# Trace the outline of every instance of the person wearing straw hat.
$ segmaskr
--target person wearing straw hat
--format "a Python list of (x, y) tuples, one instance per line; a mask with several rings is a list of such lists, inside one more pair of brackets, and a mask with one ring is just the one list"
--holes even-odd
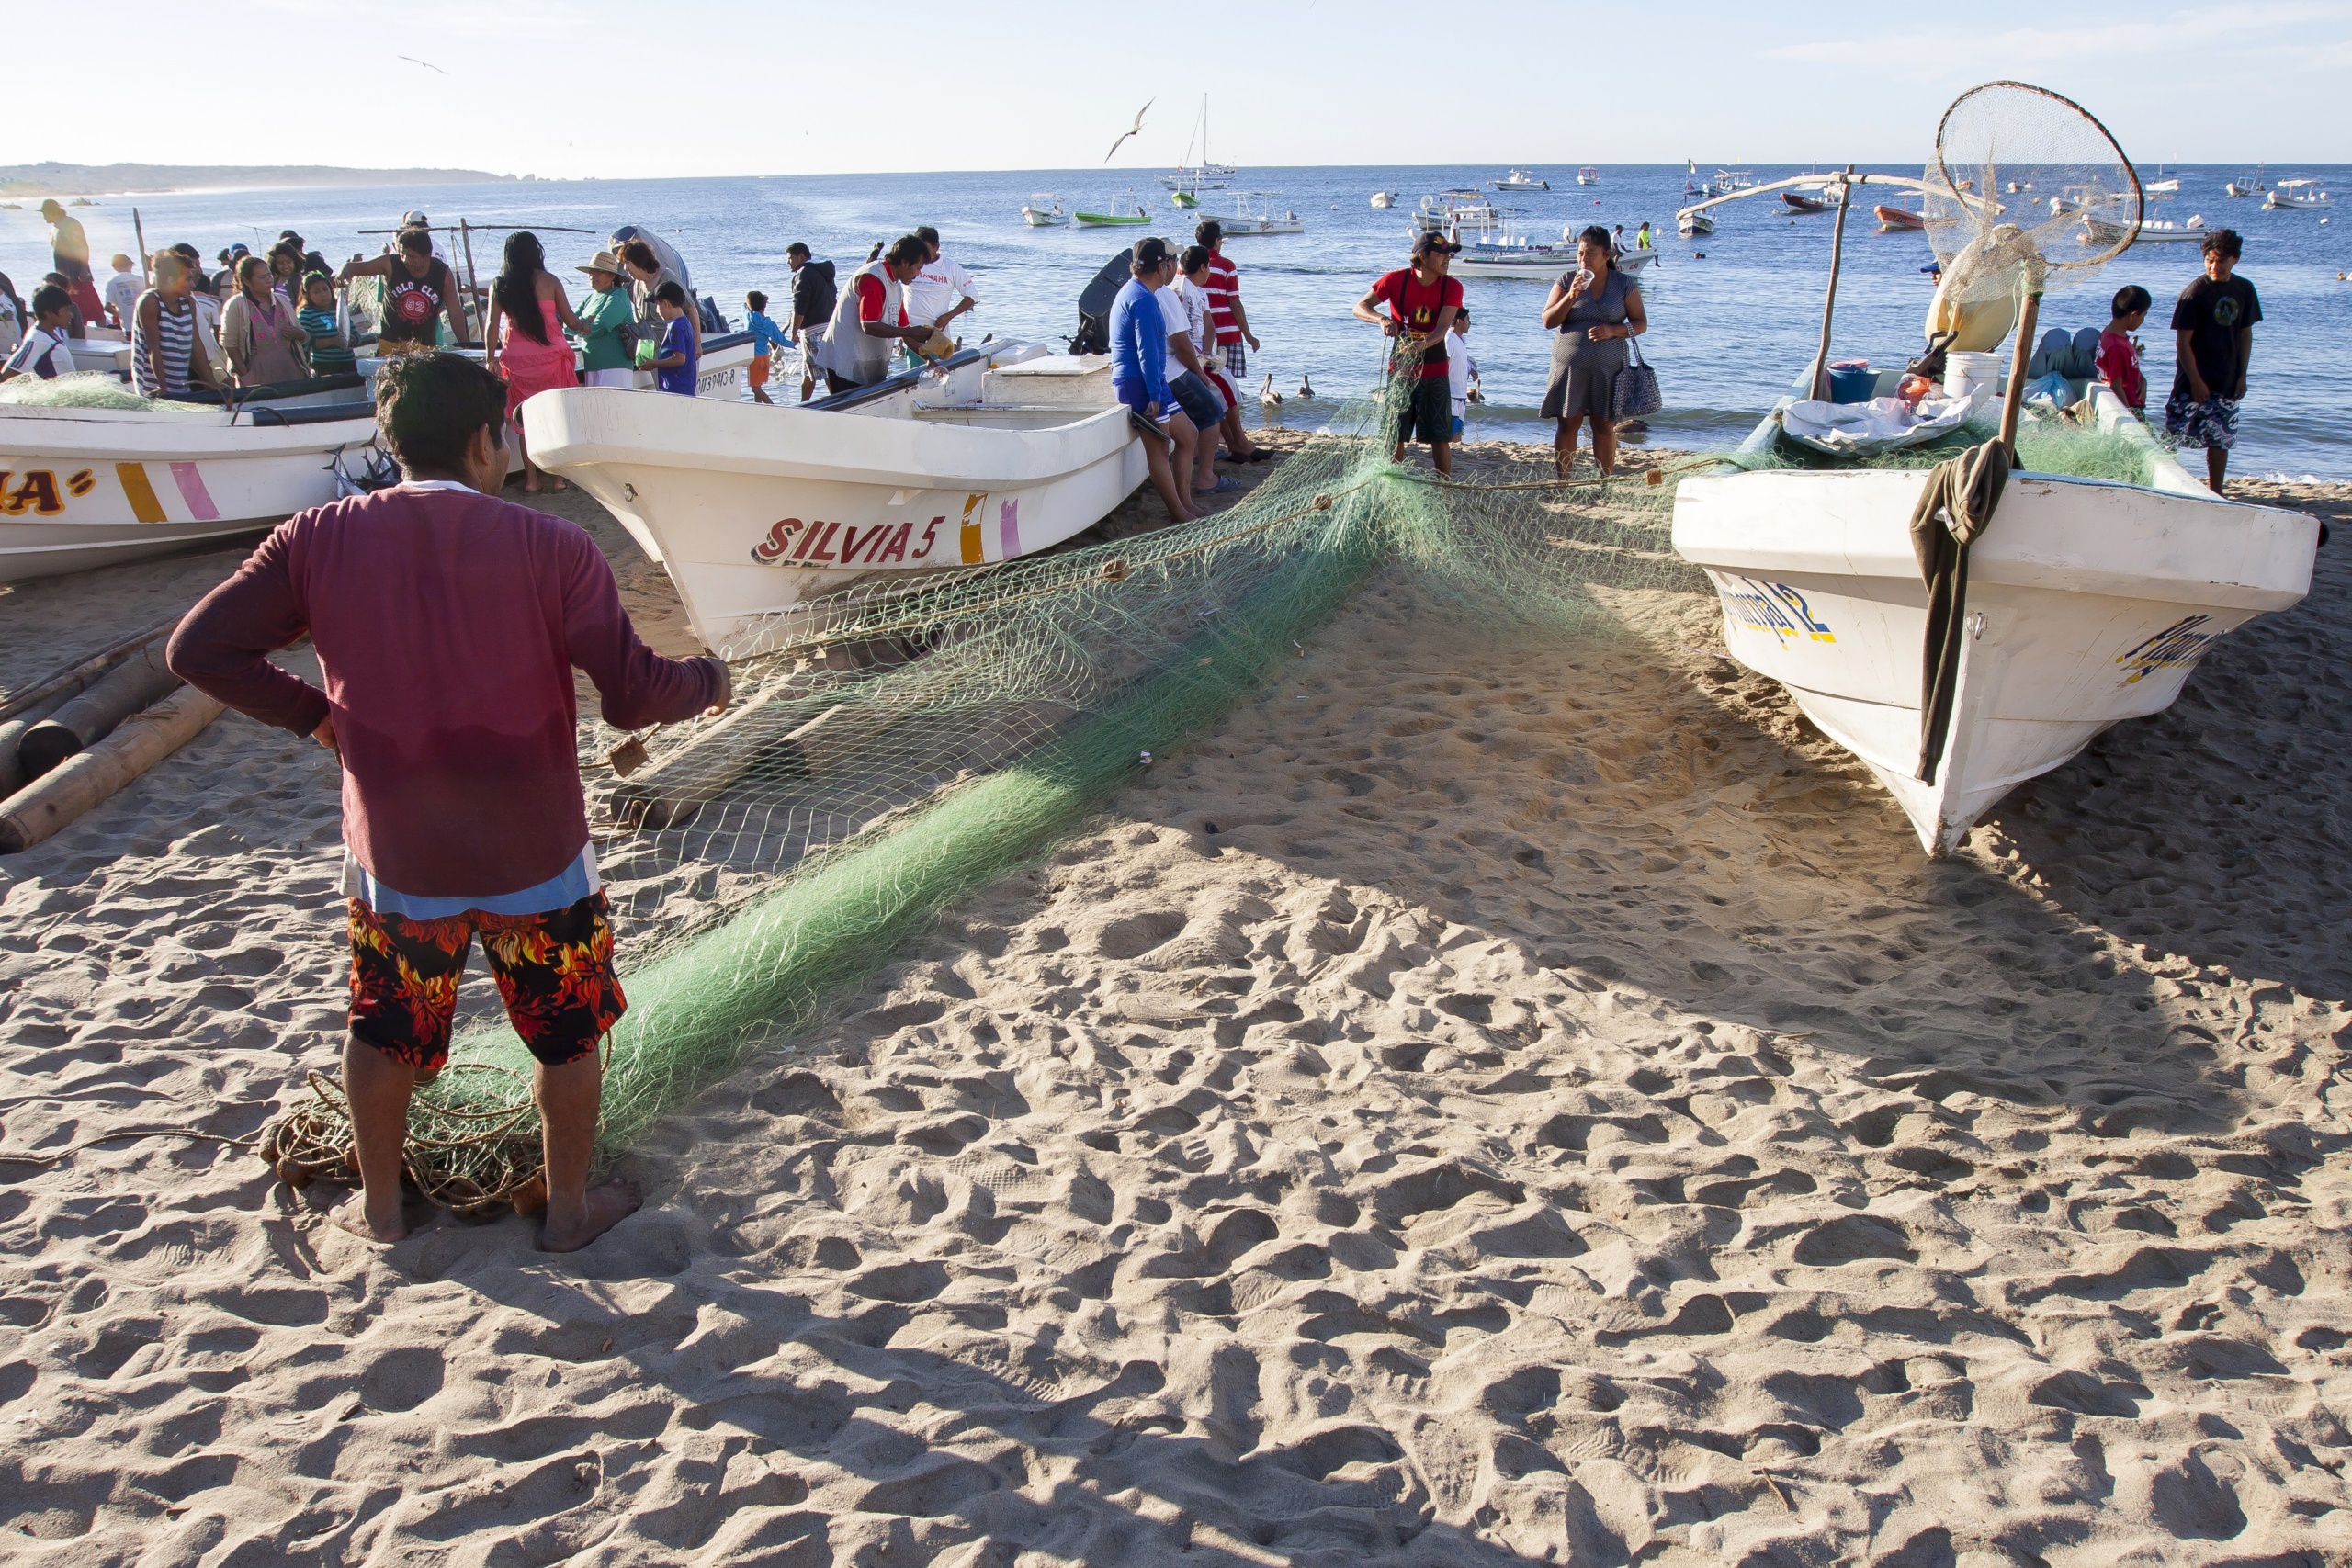
[(634, 386), (634, 365), (628, 333), (635, 321), (634, 301), (624, 285), (621, 262), (610, 250), (599, 250), (590, 263), (576, 268), (589, 277), (594, 290), (576, 311), (581, 326), (584, 385), (626, 388)]

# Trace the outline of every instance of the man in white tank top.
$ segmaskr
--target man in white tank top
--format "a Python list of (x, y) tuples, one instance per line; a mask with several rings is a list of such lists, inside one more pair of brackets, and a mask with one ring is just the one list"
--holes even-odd
[(902, 292), (928, 259), (929, 252), (923, 242), (910, 233), (895, 242), (884, 255), (858, 269), (842, 289), (835, 311), (819, 348), (830, 391), (836, 394), (885, 380), (890, 374), (893, 342), (922, 342), (932, 334), (931, 323), (910, 323)]

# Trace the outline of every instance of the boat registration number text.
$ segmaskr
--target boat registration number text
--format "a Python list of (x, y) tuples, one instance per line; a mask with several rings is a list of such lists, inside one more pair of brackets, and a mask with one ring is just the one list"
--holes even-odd
[(1758, 581), (1745, 577), (1716, 576), (1716, 582), (1727, 620), (1760, 631), (1771, 633), (1781, 639), (1804, 638), (1818, 642), (1835, 643), (1837, 638), (1830, 626), (1814, 615), (1801, 592), (1785, 583)]
[(85, 468), (71, 473), (62, 484), (53, 469), (34, 469), (17, 473), (0, 469), (0, 516), (56, 515), (65, 511), (64, 495), (79, 496), (86, 494), (96, 484), (91, 470)]
[(749, 552), (758, 564), (878, 565), (929, 558), (945, 521), (944, 514), (928, 519), (918, 535), (914, 522), (879, 523), (868, 526), (828, 521), (788, 518), (775, 522), (763, 540)]

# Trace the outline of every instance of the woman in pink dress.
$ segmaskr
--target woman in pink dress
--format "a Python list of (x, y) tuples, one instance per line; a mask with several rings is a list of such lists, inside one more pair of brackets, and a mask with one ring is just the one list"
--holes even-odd
[[(516, 231), (505, 242), (503, 269), (493, 286), (486, 342), (490, 345), (485, 364), (506, 379), (508, 416), (521, 440), (520, 404), (537, 392), (577, 385), (574, 351), (563, 333), (566, 327), (585, 334), (558, 279), (546, 269), (541, 243), (529, 231)], [(541, 491), (541, 470), (530, 461), (526, 442), (523, 446), (526, 493)], [(568, 488), (560, 478), (551, 480), (554, 489)]]

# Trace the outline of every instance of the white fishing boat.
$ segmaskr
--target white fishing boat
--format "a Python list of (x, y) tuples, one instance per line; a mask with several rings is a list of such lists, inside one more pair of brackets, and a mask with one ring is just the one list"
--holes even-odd
[(1410, 233), (1434, 232), (1452, 235), (1461, 232), (1498, 228), (1504, 223), (1504, 215), (1483, 191), (1466, 188), (1452, 188), (1422, 197), (1411, 220)]
[(2322, 209), (2333, 205), (2328, 192), (2311, 178), (2280, 180), (2265, 197), (2263, 206), (2266, 210), (2287, 209)]
[(1579, 169), (1577, 175), (1577, 183), (1581, 186), (1594, 186), (1600, 182), (1600, 171), (1595, 166), (1584, 166)]
[(172, 551), (193, 543), (259, 533), (298, 512), (346, 494), (377, 458), (374, 410), (357, 377), (340, 377), (307, 394), (250, 397), (232, 411), (214, 402), (123, 408), (0, 404), (0, 582), (46, 577)]
[(1030, 227), (1063, 226), (1069, 222), (1069, 216), (1062, 207), (1057, 196), (1050, 193), (1036, 193), (1020, 209), (1023, 220)]
[(1370, 198), (1370, 207), (1374, 209), (1386, 209), (1392, 207), (1398, 193), (1383, 190), (1373, 192)]
[(1686, 238), (1704, 237), (1715, 231), (1715, 220), (1706, 212), (1686, 212), (1678, 213), (1677, 232)]
[(1142, 440), (1112, 391), (1109, 357), (1055, 355), (1034, 344), (1004, 344), (807, 406), (732, 406), (595, 388), (555, 389), (529, 400), (522, 415), (534, 459), (581, 486), (614, 513), (676, 585), (696, 635), (710, 648), (736, 657), (767, 645), (775, 630), (763, 620), (868, 575), (914, 573), (1012, 559), (1058, 544), (1100, 520), (1148, 478)]
[(2250, 197), (2263, 194), (2266, 189), (2267, 165), (2259, 165), (2255, 175), (2225, 183), (2224, 195), (2231, 198)]
[(1755, 182), (1752, 171), (1747, 169), (1717, 169), (1713, 184), (1718, 194), (1726, 194), (1736, 191), (1749, 188)]
[(1540, 178), (1531, 170), (1513, 168), (1503, 177), (1490, 182), (1495, 189), (1501, 191), (1548, 191), (1550, 187), (1548, 182)]
[[(2147, 482), (2132, 484), (2019, 470), (2012, 475), (1987, 527), (1969, 548), (1956, 685), (1933, 783), (1921, 782), (1923, 675), (1928, 596), (1913, 547), (1909, 521), (1929, 474), (1924, 469), (1853, 468), (1734, 471), (1686, 479), (1677, 492), (1672, 537), (1677, 553), (1705, 570), (1724, 605), (1725, 647), (1741, 664), (1780, 682), (1813, 723), (1867, 764), (1904, 808), (1930, 854), (1947, 853), (2013, 787), (2066, 762), (2110, 724), (2164, 711), (2215, 640), (2256, 615), (2292, 607), (2309, 590), (2318, 526), (2302, 513), (2220, 500), (2185, 471), (2102, 383), (2085, 386), (2098, 427), (2143, 446)], [(1751, 447), (1778, 439), (1780, 415), (1810, 391), (1810, 371), (1750, 438)], [(1892, 396), (1899, 372), (1882, 372), (1879, 391)]]
[[(2195, 215), (2184, 222), (2155, 220), (2143, 220), (2138, 225), (2132, 243), (2141, 244), (2176, 243), (2202, 243), (2207, 231), (2201, 215)], [(2103, 247), (2110, 245), (2121, 239), (2132, 227), (2102, 219), (2086, 218), (2079, 241), (2086, 245)]]
[(1226, 239), (1251, 236), (1295, 235), (1305, 233), (1305, 224), (1294, 209), (1281, 205), (1279, 192), (1234, 192), (1231, 197), (1235, 210), (1229, 215), (1202, 213), (1203, 218), (1216, 217)]

